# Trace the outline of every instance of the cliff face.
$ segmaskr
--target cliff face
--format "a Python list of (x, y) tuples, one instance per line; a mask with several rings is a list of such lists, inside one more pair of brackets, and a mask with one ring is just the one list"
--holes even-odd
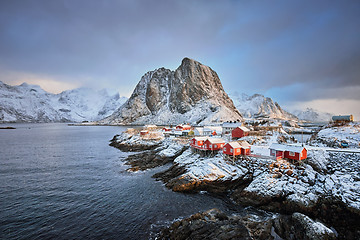
[(149, 123), (158, 124), (175, 124), (183, 122), (187, 122), (193, 124), (208, 124), (214, 122), (220, 122), (230, 120), (241, 120), (242, 117), (235, 107), (232, 101), (225, 92), (218, 76), (211, 68), (189, 58), (184, 58), (180, 66), (174, 72), (168, 69), (162, 68), (146, 73), (141, 79), (128, 101), (110, 116), (101, 122), (111, 124), (145, 124)]

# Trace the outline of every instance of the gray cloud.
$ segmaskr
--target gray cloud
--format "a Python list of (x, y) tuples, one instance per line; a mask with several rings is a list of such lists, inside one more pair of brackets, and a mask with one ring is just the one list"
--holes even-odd
[[(360, 41), (360, 3), (356, 1), (337, 2), (319, 1), (284, 1), (270, 2), (236, 1), (93, 1), (30, 0), (28, 1), (0, 1), (0, 69), (4, 71), (51, 75), (60, 81), (76, 82), (97, 87), (109, 86), (130, 91), (145, 72), (163, 66), (174, 69), (180, 64), (182, 58), (186, 56), (196, 59), (210, 66), (218, 72), (226, 90), (232, 91), (234, 87), (240, 84), (238, 91), (276, 94), (274, 98), (282, 99), (285, 95), (277, 89), (289, 89), (293, 92), (289, 98), (297, 100), (335, 97), (336, 93), (347, 98), (358, 99), (351, 87), (359, 85), (360, 53), (358, 45)], [(306, 94), (291, 88), (292, 86), (302, 86)]]

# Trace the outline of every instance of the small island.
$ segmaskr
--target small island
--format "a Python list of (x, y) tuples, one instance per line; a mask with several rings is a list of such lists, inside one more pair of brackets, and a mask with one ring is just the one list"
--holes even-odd
[(0, 129), (16, 129), (16, 128), (8, 126), (9, 127), (0, 127)]
[[(217, 232), (223, 236), (221, 239), (231, 239), (241, 236), (245, 239), (273, 239), (269, 236), (279, 236), (284, 239), (303, 239), (310, 236), (316, 236), (320, 239), (352, 239), (359, 235), (360, 202), (359, 160), (360, 152), (358, 143), (360, 138), (360, 126), (354, 123), (342, 124), (329, 124), (317, 130), (306, 145), (299, 143), (287, 132), (295, 129), (274, 121), (265, 124), (250, 122), (241, 122), (224, 123), (220, 126), (192, 127), (188, 125), (179, 125), (173, 128), (167, 127), (146, 126), (142, 129), (130, 129), (112, 139), (110, 145), (125, 151), (137, 152), (124, 160), (130, 166), (128, 171), (138, 171), (170, 164), (168, 169), (153, 176), (156, 180), (161, 180), (171, 191), (195, 193), (204, 191), (224, 197), (241, 206), (250, 206), (267, 212), (268, 217), (240, 216), (228, 216), (216, 209), (194, 215), (175, 222), (159, 233), (160, 239), (176, 239), (199, 238), (213, 238)], [(343, 148), (341, 144), (344, 140), (348, 142), (348, 148)], [(216, 231), (225, 228), (230, 231)], [(298, 125), (296, 131), (302, 131)], [(239, 235), (234, 229), (240, 230)]]

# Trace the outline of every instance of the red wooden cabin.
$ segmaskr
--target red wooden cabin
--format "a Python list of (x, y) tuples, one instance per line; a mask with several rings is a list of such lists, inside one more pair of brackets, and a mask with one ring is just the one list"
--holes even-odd
[(165, 127), (161, 130), (164, 132), (171, 132), (172, 129), (170, 128)]
[(222, 149), (225, 144), (225, 141), (223, 139), (219, 138), (208, 138), (204, 143), (204, 149), (206, 150), (217, 151)]
[(241, 145), (237, 142), (230, 142), (226, 144), (225, 144), (223, 148), (223, 153), (227, 155), (234, 156), (242, 155), (241, 154)]
[(149, 131), (147, 130), (142, 130), (141, 132), (140, 130), (140, 135), (143, 136), (147, 135), (148, 133), (149, 135)]
[(245, 127), (241, 126), (242, 127), (236, 127), (236, 128), (232, 130), (232, 138), (241, 138), (245, 136), (248, 136), (250, 131), (250, 130)]
[(179, 131), (187, 130), (191, 130), (191, 126), (189, 125), (185, 125), (181, 124), (176, 126), (176, 130), (181, 130)]
[(270, 154), (271, 156), (275, 156), (277, 158), (286, 158), (296, 160), (303, 160), (307, 158), (307, 149), (301, 146), (296, 146), (280, 144), (272, 144), (270, 147)]
[(195, 148), (202, 149), (204, 144), (204, 141), (207, 140), (207, 137), (196, 137), (192, 138), (190, 142), (190, 146)]

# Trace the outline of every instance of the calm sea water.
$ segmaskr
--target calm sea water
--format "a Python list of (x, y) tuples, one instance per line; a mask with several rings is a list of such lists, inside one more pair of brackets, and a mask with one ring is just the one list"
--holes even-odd
[(13, 124), (16, 130), (0, 130), (0, 239), (148, 239), (160, 228), (176, 218), (188, 216), (196, 212), (216, 207), (224, 211), (228, 211), (229, 204), (218, 198), (205, 194), (189, 194), (175, 193), (165, 188), (162, 183), (150, 178), (154, 173), (165, 169), (164, 167), (137, 173), (127, 173), (122, 160), (128, 154), (108, 146), (109, 140), (125, 129), (121, 127), (92, 127), (68, 126), (64, 124)]

